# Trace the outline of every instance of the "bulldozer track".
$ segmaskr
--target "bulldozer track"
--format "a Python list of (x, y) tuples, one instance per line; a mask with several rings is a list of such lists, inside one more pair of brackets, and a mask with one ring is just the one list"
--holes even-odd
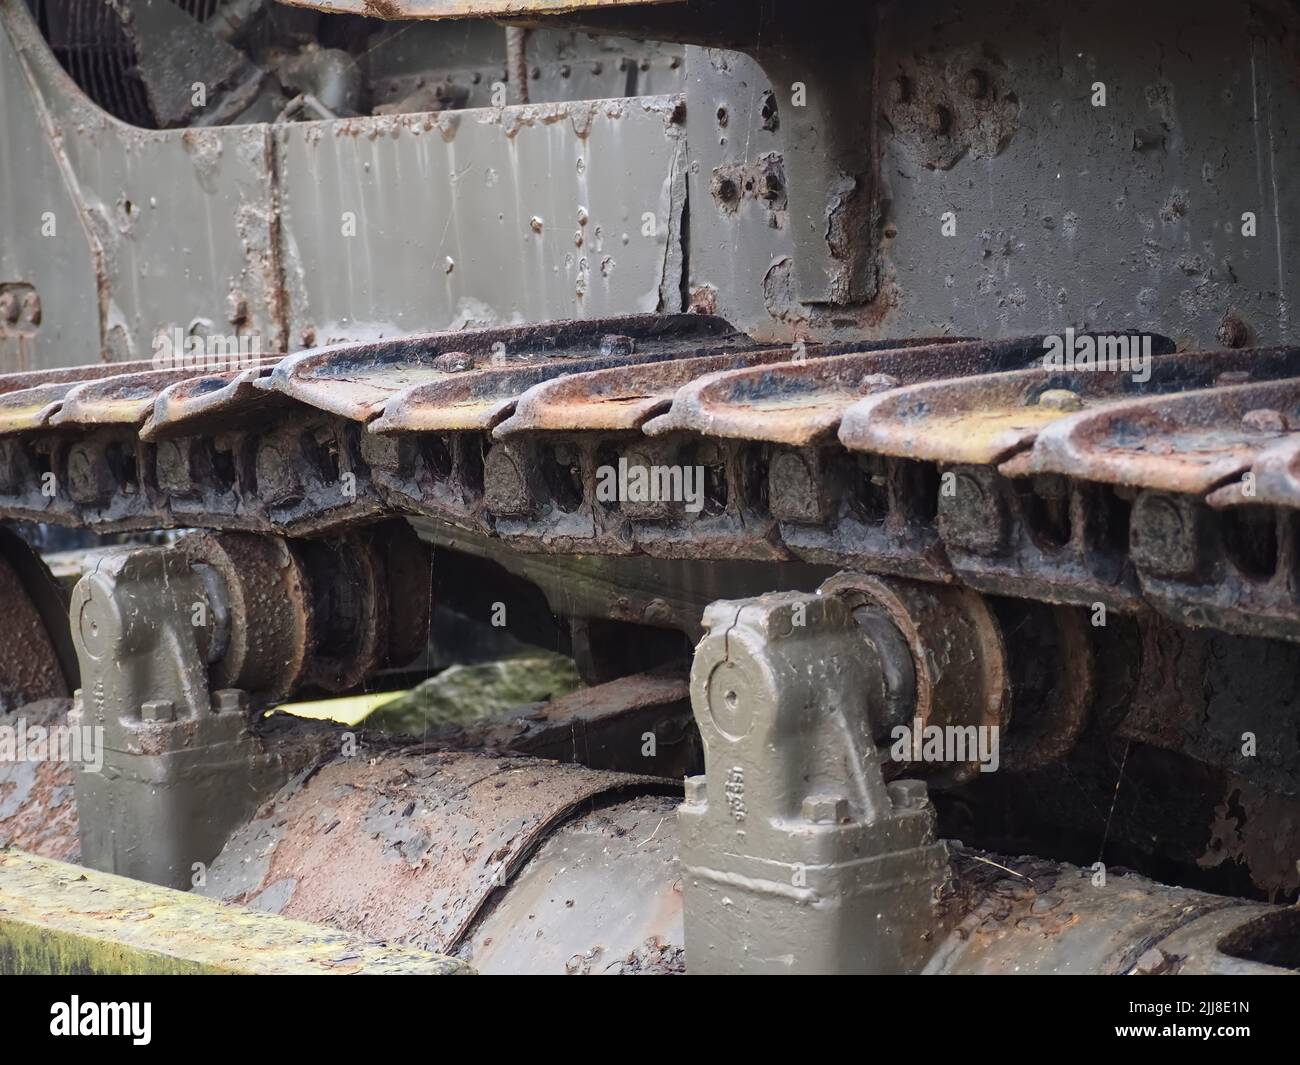
[[(1299, 640), (1300, 348), (1177, 351), (1165, 337), (1127, 333), (1066, 335), (1066, 347), (1095, 356), (1053, 363), (1061, 337), (985, 341), (953, 338), (764, 347), (708, 315), (655, 315), (432, 334), (322, 348), (226, 367), (158, 368), (143, 362), (0, 376), (0, 517), (113, 532), (183, 527), (240, 530), (308, 537), (391, 516), (415, 516), (497, 539), (516, 551), (774, 562), (795, 560), (967, 586), (987, 593), (1130, 612), (1148, 611), (1245, 635)], [(698, 506), (679, 498), (603, 490), (630, 470), (698, 470)], [(1112, 356), (1132, 350), (1132, 366)]]

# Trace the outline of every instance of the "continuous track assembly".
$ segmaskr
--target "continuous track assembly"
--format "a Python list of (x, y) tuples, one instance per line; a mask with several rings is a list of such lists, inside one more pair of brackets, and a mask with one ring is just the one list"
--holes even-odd
[[(214, 373), (125, 363), (0, 377), (0, 517), (107, 531), (188, 527), (314, 536), (388, 516), (419, 515), (451, 530), (492, 537), (514, 552), (811, 563), (967, 586), (986, 593), (1131, 612), (1156, 611), (1182, 623), (1286, 640), (1299, 640), (1297, 513), (1300, 500), (1300, 348), (1176, 352), (1165, 338), (1117, 333), (1064, 339), (1110, 366), (1132, 345), (1131, 369), (1050, 365), (1061, 338), (983, 341), (952, 338), (765, 348), (711, 316), (673, 314), (434, 334), (316, 349)], [(702, 471), (698, 502), (605, 491), (600, 480), (621, 469), (654, 481), (657, 470)]]

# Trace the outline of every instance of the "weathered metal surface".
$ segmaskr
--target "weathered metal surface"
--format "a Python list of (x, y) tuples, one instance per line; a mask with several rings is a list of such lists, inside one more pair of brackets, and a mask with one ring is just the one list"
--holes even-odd
[(675, 3), (681, 0), (284, 0), (288, 5), (335, 13), (345, 13), (385, 19), (433, 19), (469, 17), (478, 18), (503, 18), (564, 13), (576, 11), (660, 3)]
[(569, 374), (534, 385), (520, 397), (513, 414), (498, 425), (493, 434), (498, 438), (528, 431), (637, 430), (650, 418), (667, 411), (678, 389), (697, 378), (727, 370), (788, 361), (790, 349), (781, 348), (701, 356), (653, 364), (636, 365)]
[(1300, 348), (1269, 349), (1153, 355), (1149, 360), (1149, 380), (1141, 380), (1137, 370), (1062, 370), (1041, 368), (954, 381), (929, 382), (863, 400), (846, 411), (840, 429), (839, 438), (848, 448), (910, 458), (971, 465), (994, 465), (1031, 446), (1045, 427), (1081, 410), (1089, 411), (1137, 395), (1158, 395), (1234, 383), (1243, 375), (1254, 380), (1277, 380), (1300, 372)]
[[(462, 374), (488, 375), (514, 370), (528, 371), (537, 363), (558, 363), (556, 373), (571, 362), (587, 370), (586, 358), (668, 358), (671, 353), (712, 341), (732, 340), (743, 343), (722, 319), (692, 315), (650, 315), (431, 335), (306, 352), (284, 360), (272, 374), (266, 386), (346, 418), (364, 422), (379, 415), (391, 401), (396, 408), (384, 428), (421, 430), (417, 409), (426, 401), (420, 385), (438, 385)], [(436, 392), (427, 399), (432, 405), (441, 399)], [(507, 375), (505, 388), (515, 387)], [(518, 391), (529, 386), (520, 380)]]
[(361, 746), (361, 757), (333, 760), (287, 786), (252, 822), (237, 832), (210, 869), (205, 894), (298, 919), (323, 922), (364, 936), (450, 952), (461, 942), (495, 890), (508, 885), (539, 844), (563, 821), (609, 796), (665, 789), (663, 781), (541, 762), (517, 756), (370, 748)]
[[(59, 277), (18, 273), (39, 282), (51, 338), (62, 337), (60, 348), (47, 348), (38, 366), (147, 358), (157, 337), (189, 332), (258, 337), (265, 352), (286, 350), (270, 131), (264, 124), (150, 131), (127, 125), (96, 106), (79, 90), (49, 50), (24, 2), (8, 0), (0, 8), (0, 22), (14, 51), (0, 65), (15, 82), (11, 115), (37, 114), (45, 142), (32, 145), (29, 158), (52, 158), (54, 163), (44, 188), (19, 175), (4, 187), (16, 200), (11, 217), (31, 217), (29, 255), (35, 260), (69, 255), (67, 278), (91, 274), (73, 289)], [(67, 191), (51, 206), (46, 189)], [(76, 331), (64, 334), (62, 321), (77, 322)]]
[(1000, 467), (1010, 477), (1054, 472), (1100, 483), (1122, 484), (1170, 492), (1203, 494), (1250, 469), (1259, 456), (1300, 425), (1300, 381), (1287, 380), (1216, 388), (1211, 390), (1126, 402), (1060, 421), (1040, 431), (1031, 450)]
[[(1248, 928), (1252, 922), (1280, 910), (1204, 893), (1165, 887), (1133, 874), (1112, 870), (1102, 883), (1095, 883), (1096, 871), (1029, 858), (986, 857), (974, 851), (956, 850), (953, 860), (959, 877), (950, 904), (961, 917), (926, 965), (926, 974), (1050, 973), (1064, 974), (1146, 975), (1216, 973), (1284, 974), (1288, 970), (1231, 955), (1230, 930)], [(1217, 917), (1210, 935), (1199, 922)]]
[(83, 384), (124, 375), (151, 372), (154, 368), (150, 362), (136, 361), (49, 371), (5, 375), (0, 378), (0, 436), (36, 429), (48, 424), (61, 407), (67, 396)]
[(912, 343), (866, 345), (863, 354), (845, 354), (720, 373), (688, 384), (678, 391), (670, 411), (643, 426), (649, 436), (676, 431), (691, 431), (705, 435), (768, 441), (802, 448), (833, 435), (845, 410), (864, 396), (920, 381), (980, 374), (1025, 366), (1041, 358), (1042, 350), (1038, 338), (984, 344), (936, 341), (925, 337)]
[(577, 817), (557, 829), (470, 931), (457, 953), (483, 974), (660, 975), (686, 972), (682, 916), (682, 885), (677, 855), (676, 798), (641, 797)]
[[(18, 758), (17, 737), (20, 730), (25, 737), (34, 737), (36, 733), (27, 730), (44, 730), (47, 755), (49, 731), (64, 725), (72, 700), (61, 698), (26, 703), (13, 712), (0, 716), (0, 725), (13, 730), (15, 741), (12, 757), (7, 750), (0, 757), (0, 850), (10, 847), (60, 861), (77, 862), (80, 858), (77, 809), (74, 792), (74, 768), (71, 762), (57, 757)], [(23, 747), (23, 754), (34, 753), (32, 743)]]
[(482, 751), (507, 750), (562, 762), (571, 762), (594, 769), (628, 772), (678, 779), (699, 770), (702, 764), (697, 740), (690, 726), (689, 695), (685, 675), (641, 673), (585, 688), (551, 700), (542, 707), (528, 707), (506, 717), (460, 730), (446, 738), (460, 748)]
[(517, 399), (532, 386), (566, 375), (617, 367), (650, 366), (676, 358), (690, 348), (692, 357), (707, 357), (727, 340), (727, 347), (745, 349), (749, 341), (734, 336), (722, 320), (695, 315), (660, 316), (652, 321), (640, 319), (613, 319), (600, 323), (600, 335), (581, 325), (569, 336), (545, 336), (539, 350), (533, 350), (526, 337), (506, 345), (505, 355), (471, 373), (460, 371), (444, 372), (435, 380), (409, 386), (388, 401), (382, 417), (369, 428), (376, 433), (491, 430), (514, 410)]
[(70, 657), (66, 623), (66, 599), (40, 558), (8, 528), (0, 528), (0, 633), (4, 634), (0, 641), (0, 716), (17, 709), (27, 702), (69, 697), (77, 678), (75, 658)]
[(197, 370), (174, 369), (156, 370), (118, 376), (103, 380), (80, 383), (67, 391), (59, 408), (49, 419), (50, 424), (58, 426), (123, 425), (140, 427), (152, 411), (161, 391), (176, 383), (202, 374), (202, 380), (210, 383), (217, 382), (222, 386), (230, 383), (244, 371), (236, 370), (215, 374), (204, 374)]
[(226, 906), (208, 899), (8, 849), (0, 852), (0, 971), (9, 974), (296, 974), (393, 974), (455, 975), (473, 972), (462, 961), (420, 950), (389, 945), (265, 913)]
[(1251, 467), (1252, 480), (1225, 485), (1209, 495), (1209, 501), (1212, 506), (1221, 507), (1253, 504), (1278, 506), (1293, 509), (1300, 508), (1300, 439), (1289, 436), (1277, 441), (1255, 459)]
[[(281, 217), (289, 336), (303, 346), (476, 326), (681, 310), (682, 214), (685, 204), (685, 140), (677, 120), (679, 97), (640, 97), (293, 124), (276, 128), (275, 151), (283, 205)], [(410, 175), (397, 197), (390, 186), (395, 175)], [(382, 269), (384, 284), (372, 283)]]
[(285, 397), (256, 386), (272, 371), (274, 363), (265, 362), (232, 375), (208, 375), (184, 379), (166, 387), (159, 392), (140, 432), (141, 439), (148, 441), (189, 434), (202, 434), (206, 429), (228, 423), (235, 418), (242, 420), (258, 417), (292, 405)]
[[(829, 308), (799, 301), (795, 229), (784, 211), (775, 223), (763, 201), (719, 202), (712, 193), (719, 169), (751, 166), (767, 154), (788, 152), (787, 119), (806, 113), (792, 104), (791, 77), (778, 78), (747, 56), (698, 47), (686, 49), (690, 173), (690, 290), (754, 336), (769, 340), (955, 331), (989, 338), (1036, 332), (1065, 314), (1077, 324), (1158, 329), (1195, 347), (1215, 344), (1229, 319), (1256, 344), (1294, 341), (1287, 265), (1296, 259), (1294, 150), (1276, 138), (1300, 102), (1286, 43), (1294, 33), (1294, 12), (1278, 7), (1262, 25), (1245, 5), (1165, 2), (1138, 8), (1108, 0), (1085, 11), (1065, 3), (959, 11), (948, 3), (877, 7), (874, 32), (858, 46), (875, 57), (878, 89), (861, 124), (878, 142), (880, 292), (861, 308)], [(1179, 25), (1180, 54), (1166, 63), (1170, 26)], [(1013, 124), (1000, 114), (1010, 91), (1018, 98)], [(1105, 107), (1093, 98), (1097, 82), (1105, 86)]]

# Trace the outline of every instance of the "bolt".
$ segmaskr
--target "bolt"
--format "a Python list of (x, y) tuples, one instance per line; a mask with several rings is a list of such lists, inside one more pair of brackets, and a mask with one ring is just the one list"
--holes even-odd
[(685, 804), (690, 805), (701, 805), (707, 802), (707, 778), (701, 775), (685, 777)]
[(632, 337), (619, 334), (607, 334), (602, 336), (600, 343), (600, 355), (605, 356), (630, 355), (635, 351), (635, 343)]
[(76, 503), (89, 504), (98, 503), (112, 496), (115, 486), (114, 478), (103, 453), (87, 444), (75, 444), (68, 452), (67, 466), (69, 495)]
[(562, 64), (559, 68), (559, 73), (562, 78), (569, 78), (572, 70), (568, 64)]
[(21, 305), (23, 320), (33, 326), (39, 326), (42, 319), (42, 310), (40, 298), (33, 289), (24, 294)]
[(1217, 334), (1219, 340), (1225, 347), (1235, 349), (1244, 347), (1249, 341), (1249, 329), (1245, 322), (1238, 316), (1230, 314), (1223, 318), (1218, 328)]
[(176, 714), (174, 701), (169, 700), (149, 700), (140, 705), (140, 717), (142, 721), (151, 722), (167, 722), (175, 720)]
[(720, 105), (717, 109), (716, 114), (716, 118), (719, 126), (724, 128), (728, 125), (729, 119), (729, 113), (726, 105)]
[(671, 605), (661, 598), (655, 598), (645, 606), (642, 612), (642, 620), (645, 624), (666, 627), (670, 627), (673, 620), (673, 611)]
[(802, 805), (802, 815), (805, 820), (815, 823), (842, 823), (848, 819), (849, 808), (847, 799), (842, 796), (813, 795), (804, 798)]
[(714, 192), (715, 197), (723, 204), (734, 204), (739, 198), (739, 188), (735, 181), (728, 177), (720, 177), (715, 180)]
[(164, 440), (158, 443), (155, 453), (155, 468), (157, 480), (160, 488), (169, 494), (180, 495), (190, 491), (193, 487), (188, 450), (176, 441)]
[(213, 693), (212, 708), (214, 712), (221, 713), (234, 711), (245, 712), (249, 709), (249, 698), (247, 692), (239, 689), (222, 689)]
[(823, 478), (814, 471), (805, 457), (797, 452), (787, 451), (776, 455), (769, 466), (768, 477), (768, 495), (772, 514), (777, 520), (809, 524), (814, 524), (826, 520), (828, 501), (826, 493), (822, 490)]
[(1284, 415), (1279, 411), (1272, 409), (1253, 409), (1244, 415), (1241, 423), (1244, 430), (1260, 433), (1282, 433), (1288, 430), (1288, 422)]
[(489, 450), (484, 462), (484, 498), (488, 509), (494, 514), (504, 516), (525, 516), (532, 512), (532, 501), (527, 482), (515, 459), (501, 444)]
[(1064, 412), (1080, 411), (1083, 407), (1083, 402), (1076, 392), (1068, 389), (1049, 389), (1041, 393), (1038, 399), (1038, 405), (1044, 408)]
[(591, 73), (594, 75), (600, 75), (603, 71), (603, 64), (599, 61), (594, 61), (591, 65)]
[(20, 308), (19, 300), (14, 292), (10, 290), (0, 291), (0, 322), (10, 325), (16, 324), (19, 318)]
[(948, 108), (942, 105), (936, 105), (931, 110), (928, 117), (929, 130), (934, 135), (939, 136), (947, 134), (951, 126), (952, 116)]
[(301, 481), (289, 458), (279, 446), (271, 442), (263, 442), (256, 453), (255, 468), (258, 494), (265, 500), (274, 505), (295, 502), (302, 498), (303, 491)]
[(462, 372), (473, 368), (474, 362), (472, 356), (467, 353), (458, 351), (444, 353), (434, 359), (432, 365), (435, 370), (444, 373), (452, 374)]
[(912, 779), (900, 779), (887, 782), (886, 789), (892, 805), (899, 809), (916, 809), (924, 806), (928, 800), (928, 790), (924, 781)]
[(541, 217), (537, 216), (532, 216), (529, 223), (531, 231), (540, 234), (543, 229), (543, 221)]
[(988, 92), (988, 77), (984, 71), (977, 69), (973, 69), (966, 74), (963, 83), (963, 88), (967, 95), (974, 99), (983, 98)]

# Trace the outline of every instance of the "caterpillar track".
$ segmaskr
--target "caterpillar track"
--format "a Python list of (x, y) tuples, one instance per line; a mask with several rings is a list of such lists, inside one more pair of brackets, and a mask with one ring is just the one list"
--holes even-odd
[[(716, 317), (666, 314), (435, 334), (315, 349), (215, 373), (126, 363), (0, 377), (0, 517), (112, 532), (186, 527), (316, 536), (389, 516), (418, 516), (448, 531), (493, 539), (511, 552), (820, 564), (970, 587), (991, 594), (1132, 613), (1156, 612), (1180, 623), (1291, 641), (1300, 639), (1296, 533), (1300, 494), (1300, 348), (1180, 351), (1159, 335), (1097, 334), (1100, 353), (1130, 343), (1151, 353), (1149, 371), (1052, 367), (1044, 337), (989, 342), (953, 338), (769, 347), (753, 342)], [(699, 504), (600, 491), (599, 475), (622, 469), (702, 469)]]

